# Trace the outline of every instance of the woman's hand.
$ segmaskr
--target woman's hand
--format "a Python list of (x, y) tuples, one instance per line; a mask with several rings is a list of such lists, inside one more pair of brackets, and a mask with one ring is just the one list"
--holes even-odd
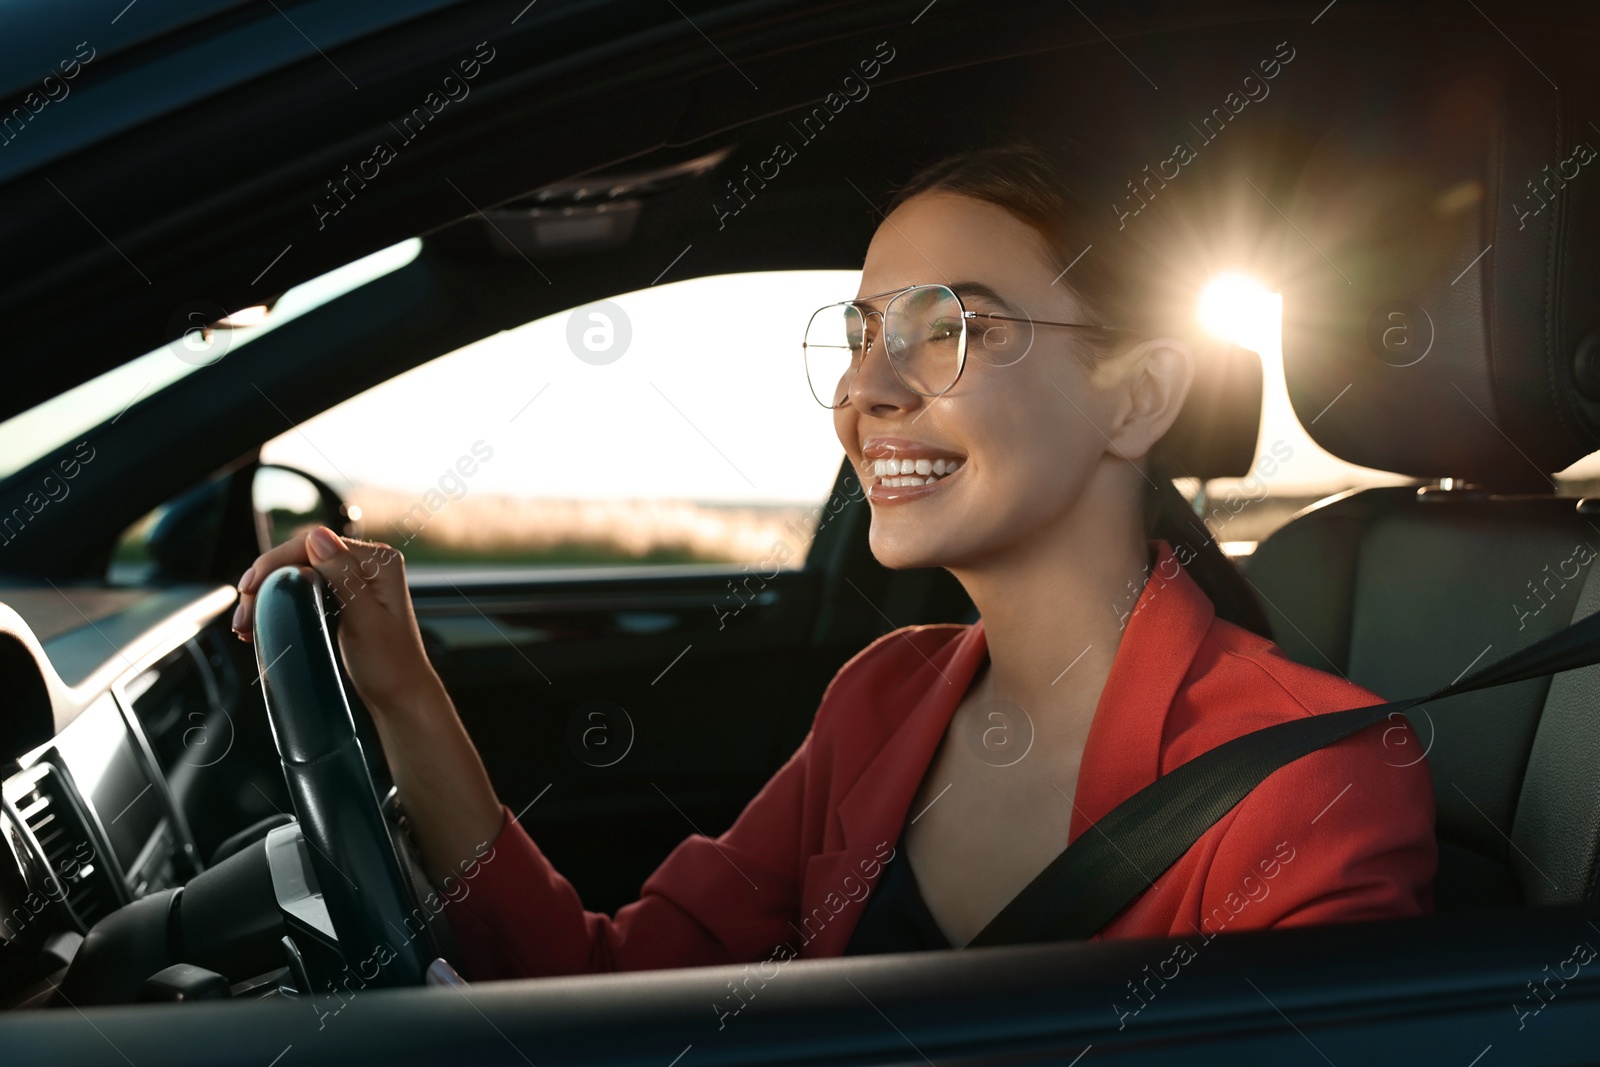
[(262, 554), (240, 580), (241, 598), (232, 625), (242, 639), (251, 640), (255, 597), (263, 580), (280, 566), (311, 566), (331, 585), (340, 605), (339, 645), (347, 673), (370, 712), (430, 877), (438, 887), (499, 836), (505, 815), (481, 761), (423, 647), (399, 552), (388, 545), (341, 538), (324, 526)]
[(346, 669), (361, 699), (377, 717), (399, 711), (403, 701), (437, 687), (437, 677), (426, 656), (412, 606), (400, 552), (385, 544), (342, 538), (323, 525), (303, 537), (294, 538), (261, 555), (239, 581), (240, 598), (231, 626), (243, 640), (252, 640), (254, 601), (263, 579), (282, 566), (311, 566), (329, 583), (340, 605), (339, 645)]

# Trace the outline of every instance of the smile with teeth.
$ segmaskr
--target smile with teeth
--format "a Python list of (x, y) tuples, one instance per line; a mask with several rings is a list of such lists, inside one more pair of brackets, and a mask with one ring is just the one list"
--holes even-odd
[(880, 485), (887, 487), (916, 486), (935, 482), (959, 469), (965, 462), (961, 459), (943, 457), (935, 459), (873, 459), (872, 473)]

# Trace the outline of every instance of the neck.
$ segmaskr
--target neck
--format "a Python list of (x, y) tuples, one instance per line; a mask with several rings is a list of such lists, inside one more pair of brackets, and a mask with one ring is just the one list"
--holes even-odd
[[(1149, 573), (1150, 555), (1142, 526), (1136, 486), (1132, 501), (1126, 499), (1125, 478), (1093, 478), (1073, 510), (1048, 527), (978, 561), (950, 570), (962, 583), (984, 621), (990, 664), (978, 682), (978, 696), (1016, 702), (1036, 718), (1086, 731), (1132, 611)], [(1121, 521), (1107, 522), (1106, 515), (1117, 515)]]

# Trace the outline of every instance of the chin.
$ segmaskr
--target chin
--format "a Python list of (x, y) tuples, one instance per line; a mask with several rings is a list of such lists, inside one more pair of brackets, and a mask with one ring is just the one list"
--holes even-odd
[(873, 556), (884, 567), (895, 570), (902, 570), (941, 566), (945, 564), (946, 554), (938, 551), (928, 544), (925, 538), (917, 538), (915, 531), (889, 536), (880, 533), (879, 523), (875, 518), (869, 542)]
[[(869, 538), (869, 544), (874, 558), (885, 567), (895, 570), (941, 567), (948, 568), (959, 566), (982, 554), (983, 548), (970, 537), (951, 538), (939, 536), (922, 524), (907, 522), (900, 529), (888, 530), (882, 517), (874, 516)], [(889, 522), (898, 524), (898, 519)]]

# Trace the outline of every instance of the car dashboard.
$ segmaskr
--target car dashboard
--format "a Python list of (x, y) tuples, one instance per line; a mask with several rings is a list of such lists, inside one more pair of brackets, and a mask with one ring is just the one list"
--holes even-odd
[(46, 1004), (88, 932), (100, 919), (133, 900), (184, 883), (204, 866), (189, 820), (201, 776), (225, 758), (234, 741), (235, 706), (246, 686), (218, 622), (237, 594), (229, 587), (201, 586), (135, 589), (0, 585), (0, 796), (0, 1011)]

